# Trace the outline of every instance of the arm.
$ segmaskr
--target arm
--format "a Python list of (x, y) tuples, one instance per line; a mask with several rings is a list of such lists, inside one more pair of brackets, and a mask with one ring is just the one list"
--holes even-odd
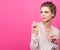
[(58, 41), (60, 37), (59, 30), (56, 35), (52, 36), (53, 41), (52, 42), (57, 45), (58, 43)]
[(37, 35), (33, 34), (32, 35), (30, 45), (30, 49), (33, 50), (37, 50), (39, 47), (39, 40)]
[(32, 32), (31, 37), (30, 48), (32, 50), (38, 50), (39, 48), (39, 41), (37, 29), (32, 27), (32, 31), (31, 34)]

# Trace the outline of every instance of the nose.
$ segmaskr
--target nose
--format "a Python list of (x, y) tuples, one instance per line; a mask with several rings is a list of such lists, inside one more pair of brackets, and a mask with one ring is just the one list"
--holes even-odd
[(42, 12), (42, 16), (45, 16), (47, 14), (43, 13)]

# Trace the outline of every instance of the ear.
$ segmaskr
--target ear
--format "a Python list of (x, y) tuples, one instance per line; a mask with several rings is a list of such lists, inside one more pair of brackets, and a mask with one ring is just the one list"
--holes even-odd
[(52, 19), (54, 15), (55, 14), (52, 14)]
[(54, 16), (54, 14), (51, 15)]

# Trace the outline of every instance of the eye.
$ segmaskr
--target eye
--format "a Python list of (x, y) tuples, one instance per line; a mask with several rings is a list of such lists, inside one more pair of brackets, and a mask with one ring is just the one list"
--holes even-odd
[(39, 13), (44, 13), (42, 11)]
[(50, 13), (47, 11), (45, 11), (45, 13)]

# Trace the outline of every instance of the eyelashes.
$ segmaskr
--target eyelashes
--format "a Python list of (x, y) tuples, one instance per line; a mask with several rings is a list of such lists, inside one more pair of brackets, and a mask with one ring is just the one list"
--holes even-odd
[(45, 13), (50, 13), (47, 11), (45, 11)]
[(39, 13), (44, 13), (42, 11)]
[[(48, 11), (44, 11), (46, 13), (50, 13)], [(43, 11), (39, 12), (42, 13), (43, 13)]]

